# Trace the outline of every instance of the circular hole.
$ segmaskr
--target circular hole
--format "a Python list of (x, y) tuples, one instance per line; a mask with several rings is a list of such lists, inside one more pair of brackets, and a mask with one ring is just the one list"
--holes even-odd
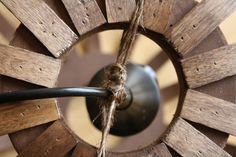
[(123, 7), (118, 7), (118, 11), (119, 9), (121, 12), (122, 8)]
[[(139, 133), (131, 136), (123, 137), (113, 135), (109, 135), (108, 140), (108, 147), (110, 150), (118, 152), (129, 151), (146, 146), (157, 140), (165, 131), (172, 120), (177, 108), (179, 93), (179, 87), (177, 75), (174, 67), (167, 55), (155, 42), (143, 35), (140, 35), (135, 43), (130, 60), (133, 64), (139, 64), (148, 65), (152, 67), (156, 73), (158, 84), (160, 88), (161, 100), (160, 108), (154, 120), (146, 129)], [(65, 87), (66, 86), (87, 86), (92, 77), (97, 71), (110, 64), (115, 62), (116, 57), (123, 30), (112, 30), (110, 31), (105, 31), (86, 38), (74, 46), (68, 56), (62, 69), (59, 80), (59, 86)], [(60, 107), (70, 128), (82, 139), (92, 145), (98, 147), (101, 139), (101, 131), (96, 128), (93, 124), (93, 120), (90, 120), (86, 105), (85, 98), (80, 98), (64, 99), (65, 98), (59, 100)], [(101, 117), (101, 113), (96, 115)]]
[(38, 111), (41, 107), (40, 105), (37, 105), (37, 106)]
[(19, 114), (23, 117), (25, 116), (25, 113), (24, 114), (23, 112)]

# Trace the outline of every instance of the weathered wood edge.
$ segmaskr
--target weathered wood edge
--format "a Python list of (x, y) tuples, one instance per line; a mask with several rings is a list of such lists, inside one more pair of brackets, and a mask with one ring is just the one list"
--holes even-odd
[(231, 155), (230, 155), (204, 135), (184, 120), (181, 118), (176, 118), (175, 121), (170, 128), (166, 135), (162, 139), (164, 143), (165, 143), (172, 148), (182, 156), (185, 157), (193, 156), (200, 157), (213, 157), (211, 156), (218, 157), (231, 157)]
[(19, 1), (17, 0), (1, 0), (1, 1), (19, 20), (38, 38), (47, 48), (55, 57), (59, 57), (67, 51), (78, 39), (77, 35), (65, 24), (47, 4), (42, 0), (36, 0), (38, 1), (30, 0)]
[(199, 123), (217, 130), (228, 133), (232, 135), (236, 136), (236, 114), (235, 116), (236, 110), (236, 104), (219, 99), (193, 90), (188, 90), (181, 113), (181, 117), (188, 120), (198, 123)]

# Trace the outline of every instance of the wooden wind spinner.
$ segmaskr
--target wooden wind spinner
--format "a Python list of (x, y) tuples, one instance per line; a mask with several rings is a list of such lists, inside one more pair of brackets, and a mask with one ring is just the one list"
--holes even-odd
[[(229, 135), (236, 135), (235, 77), (236, 71), (236, 45), (228, 45), (218, 26), (224, 20), (236, 9), (236, 0), (202, 0), (199, 4), (192, 0), (146, 0), (144, 7), (144, 20), (143, 24), (145, 28), (141, 33), (159, 44), (173, 62), (177, 72), (180, 84), (180, 98), (175, 118), (163, 136), (151, 145), (133, 152), (123, 153), (117, 153), (109, 152), (107, 156), (118, 156), (141, 157), (148, 156), (157, 157), (181, 156), (188, 157), (194, 156), (201, 157), (230, 157), (223, 149)], [(3, 92), (28, 88), (37, 88), (38, 86), (55, 87), (60, 71), (63, 58), (72, 46), (81, 39), (96, 32), (111, 29), (126, 29), (135, 8), (135, 0), (64, 0), (60, 1), (52, 0), (0, 0), (22, 23), (9, 46), (0, 44), (0, 72), (1, 76), (0, 83)], [(96, 157), (96, 149), (77, 137), (63, 121), (58, 110), (56, 99), (26, 101), (15, 103), (0, 105), (0, 136), (8, 133), (19, 157)], [(12, 78), (24, 81), (23, 82), (14, 80)]]

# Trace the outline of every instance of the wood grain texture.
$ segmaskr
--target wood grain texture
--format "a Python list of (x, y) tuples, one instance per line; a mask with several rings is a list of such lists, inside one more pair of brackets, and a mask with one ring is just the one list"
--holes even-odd
[(38, 137), (29, 145), (17, 156), (20, 157), (64, 157), (68, 152), (72, 150), (75, 145), (76, 145), (77, 141), (74, 136), (68, 129), (66, 125), (60, 120), (59, 120), (54, 123), (44, 132)]
[(192, 90), (188, 90), (181, 113), (181, 117), (194, 122), (199, 123), (204, 125), (230, 134), (236, 136), (236, 104), (231, 103), (199, 92)]
[(80, 142), (79, 142), (76, 147), (71, 157), (97, 157), (97, 149), (95, 148), (90, 145)]
[(59, 114), (57, 108), (56, 103), (54, 99), (49, 99), (47, 100), (42, 100), (28, 101), (5, 104), (1, 104), (0, 109), (1, 114), (0, 115), (0, 120), (1, 118), (0, 125), (0, 135), (2, 135), (15, 132), (21, 130), (50, 122), (59, 119)]
[(169, 24), (171, 15), (175, 2), (175, 0), (166, 0), (162, 1), (152, 0), (145, 0), (144, 9), (144, 24), (145, 28), (149, 29), (156, 32), (161, 33), (163, 34), (170, 26)]
[(1, 0), (1, 1), (19, 20), (38, 38), (47, 48), (55, 57), (59, 57), (75, 43), (77, 39), (77, 35), (67, 26), (43, 0), (26, 0), (22, 1), (16, 0)]
[(181, 118), (177, 118), (173, 125), (171, 127), (167, 134), (163, 139), (163, 140), (166, 144), (172, 148), (182, 156), (185, 157), (214, 157), (228, 157), (232, 156), (230, 155), (218, 146), (204, 135), (184, 120)]
[(26, 50), (20, 48), (16, 48), (11, 46), (0, 45), (0, 74), (15, 78), (22, 80), (39, 85), (48, 87), (52, 87), (55, 86), (60, 71), (61, 65), (61, 61), (41, 54), (36, 53)]
[(236, 74), (236, 44), (232, 45), (226, 46), (224, 46), (220, 48), (207, 52), (182, 60), (182, 65), (185, 77), (188, 84), (190, 88), (194, 88), (202, 86), (222, 79)]
[(88, 1), (80, 0), (62, 0), (76, 28), (80, 35), (82, 35), (92, 30), (105, 23), (106, 21), (106, 20), (96, 1), (97, 0), (86, 0)]
[(203, 0), (195, 7), (179, 22), (170, 30), (165, 34), (166, 38), (171, 42), (180, 55), (184, 55), (192, 50), (204, 39), (212, 32), (216, 29), (218, 25), (234, 11), (236, 7), (236, 1), (234, 0)]
[(135, 9), (136, 5), (136, 4), (135, 0), (105, 0), (106, 4), (106, 7), (107, 19), (109, 23), (123, 22), (127, 22), (130, 21), (131, 18)]
[[(169, 151), (164, 143), (160, 143), (162, 144), (157, 144), (144, 149), (140, 149), (137, 151), (121, 153), (113, 153), (109, 152), (107, 153), (107, 157), (158, 157), (171, 157), (171, 155)], [(95, 157), (97, 156), (97, 152), (96, 148), (93, 147), (83, 143), (79, 143), (73, 153), (72, 157)]]
[(138, 151), (122, 153), (118, 154), (120, 153), (110, 153), (109, 152), (108, 157), (171, 157), (171, 155), (169, 151), (164, 143), (159, 143), (161, 144), (156, 144), (152, 146), (150, 146), (147, 148), (143, 149), (139, 149)]

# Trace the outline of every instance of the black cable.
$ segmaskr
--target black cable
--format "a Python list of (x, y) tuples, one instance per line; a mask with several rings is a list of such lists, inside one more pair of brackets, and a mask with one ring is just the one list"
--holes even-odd
[(111, 95), (112, 94), (111, 92), (107, 90), (102, 88), (86, 87), (77, 88), (71, 87), (73, 88), (44, 88), (28, 90), (18, 91), (4, 93), (0, 94), (0, 103), (5, 103), (10, 102), (27, 100), (42, 99), (48, 98), (67, 97), (79, 96), (92, 97), (107, 97)]

